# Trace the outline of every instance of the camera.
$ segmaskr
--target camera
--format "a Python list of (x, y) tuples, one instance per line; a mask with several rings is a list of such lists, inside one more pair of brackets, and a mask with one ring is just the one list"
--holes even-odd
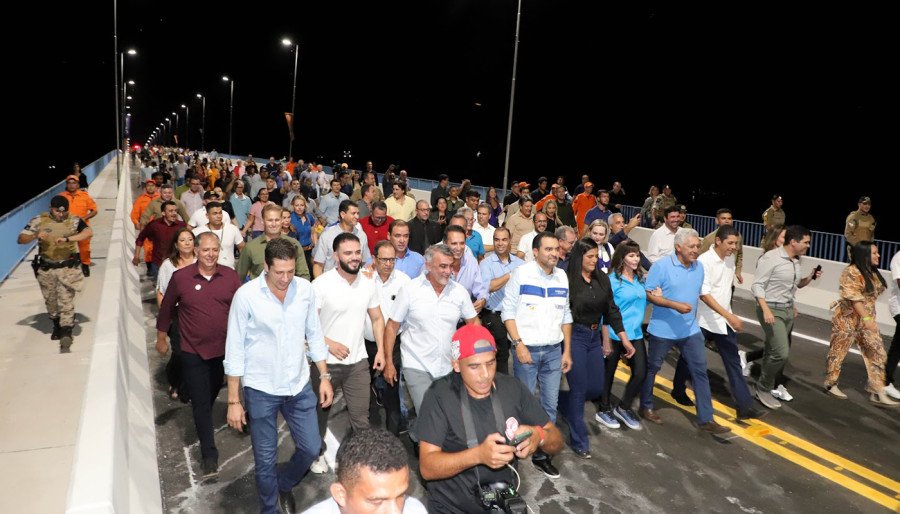
[(527, 513), (527, 505), (525, 501), (509, 483), (501, 481), (481, 485), (478, 492), (481, 504), (484, 506), (486, 512), (496, 513), (523, 514)]

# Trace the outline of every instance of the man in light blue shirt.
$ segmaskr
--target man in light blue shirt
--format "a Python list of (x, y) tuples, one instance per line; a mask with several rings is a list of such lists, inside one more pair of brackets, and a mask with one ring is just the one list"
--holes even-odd
[[(666, 356), (673, 346), (678, 347), (690, 373), (696, 399), (698, 427), (702, 430), (714, 434), (730, 432), (730, 428), (720, 425), (713, 420), (712, 398), (708, 379), (704, 339), (697, 321), (696, 312), (704, 277), (704, 268), (697, 261), (701, 241), (696, 231), (682, 228), (676, 232), (674, 240), (675, 252), (660, 259), (651, 267), (645, 286), (648, 301), (654, 305), (648, 330), (648, 370), (641, 394), (640, 416), (656, 424), (662, 424), (662, 420), (653, 408), (653, 387), (656, 375), (659, 371)], [(658, 286), (662, 291), (661, 297), (653, 293)]]
[(321, 195), (318, 205), (318, 215), (326, 219), (326, 226), (336, 224), (339, 220), (339, 208), (342, 201), (349, 200), (349, 197), (340, 191), (341, 183), (337, 178), (331, 180), (331, 191), (327, 194)]
[[(319, 453), (321, 442), (316, 415), (316, 402), (327, 408), (331, 404), (333, 393), (326, 363), (328, 352), (317, 313), (315, 297), (310, 282), (294, 275), (297, 247), (286, 240), (279, 238), (269, 242), (265, 251), (266, 272), (241, 287), (234, 296), (229, 314), (224, 367), (228, 384), (227, 423), (240, 432), (250, 419), (249, 426), (256, 468), (255, 474), (261, 513), (276, 514), (279, 502), (285, 511), (295, 512), (292, 489), (302, 478)], [(278, 445), (277, 415), (280, 411), (289, 427), (296, 447), (295, 452), (282, 472), (276, 472), (276, 453)], [(322, 379), (317, 400), (310, 384), (303, 340), (308, 344), (310, 357), (315, 363)], [(246, 412), (240, 400), (239, 390), (242, 382)]]
[(465, 288), (469, 294), (476, 312), (480, 312), (487, 302), (488, 290), (482, 280), (478, 262), (465, 243), (466, 234), (464, 228), (452, 224), (447, 227), (444, 236), (444, 242), (453, 252), (454, 260), (451, 278)]
[(510, 253), (510, 231), (505, 227), (500, 227), (493, 231), (493, 252), (488, 254), (480, 264), (483, 283), (488, 285), (489, 295), (486, 306), (481, 313), (482, 324), (489, 330), (494, 338), (497, 348), (497, 371), (504, 374), (508, 374), (509, 366), (509, 342), (506, 329), (501, 317), (501, 307), (504, 297), (504, 288), (511, 275), (512, 271), (524, 264), (523, 260)]
[(425, 260), (423, 255), (408, 248), (410, 233), (410, 228), (407, 222), (402, 220), (394, 220), (389, 227), (388, 239), (395, 251), (395, 270), (402, 272), (412, 279), (417, 277), (422, 273), (425, 264)]

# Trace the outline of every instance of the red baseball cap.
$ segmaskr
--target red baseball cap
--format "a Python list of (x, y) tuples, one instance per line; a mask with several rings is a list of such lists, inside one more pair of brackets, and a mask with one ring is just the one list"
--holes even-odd
[(467, 358), (479, 353), (490, 352), (496, 351), (496, 346), (494, 338), (486, 328), (480, 325), (465, 325), (454, 333), (451, 342), (451, 355), (454, 360), (459, 360)]
[(79, 182), (79, 178), (77, 176), (73, 175), (68, 175), (65, 180), (66, 182), (70, 180), (72, 180), (76, 182)]

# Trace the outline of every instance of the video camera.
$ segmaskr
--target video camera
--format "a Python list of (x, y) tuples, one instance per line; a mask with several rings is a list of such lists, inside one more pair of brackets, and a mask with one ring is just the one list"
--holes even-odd
[(521, 514), (526, 514), (528, 509), (525, 501), (509, 483), (501, 481), (480, 485), (478, 490), (480, 502), (484, 507), (487, 512), (496, 513)]

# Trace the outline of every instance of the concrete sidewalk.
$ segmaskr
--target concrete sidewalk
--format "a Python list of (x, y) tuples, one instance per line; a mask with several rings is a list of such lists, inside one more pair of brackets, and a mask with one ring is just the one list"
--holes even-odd
[[(115, 207), (117, 190), (115, 161), (111, 161), (90, 187), (89, 192), (98, 205), (99, 214), (90, 221), (93, 232), (91, 277), (85, 279), (83, 291), (76, 296), (76, 315), (75, 342), (69, 354), (60, 354), (58, 342), (49, 340), (52, 325), (45, 309), (44, 302), (30, 265), (32, 254), (16, 268), (0, 287), (0, 316), (5, 334), (0, 349), (0, 447), (0, 479), (4, 492), (0, 497), (0, 512), (63, 512), (65, 508), (76, 440), (94, 336), (94, 322), (97, 318)], [(6, 245), (15, 245), (16, 241), (2, 241)]]

